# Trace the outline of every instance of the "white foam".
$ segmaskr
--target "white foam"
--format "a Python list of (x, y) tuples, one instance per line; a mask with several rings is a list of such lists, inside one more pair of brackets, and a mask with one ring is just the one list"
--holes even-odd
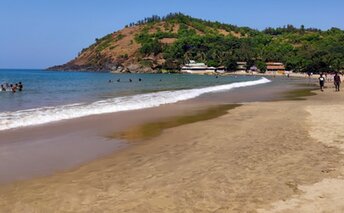
[(22, 110), (13, 112), (6, 112), (0, 113), (0, 130), (3, 130), (15, 128), (42, 124), (62, 120), (82, 117), (92, 115), (132, 110), (155, 107), (165, 104), (173, 103), (194, 98), (206, 93), (209, 93), (230, 90), (234, 88), (245, 87), (261, 84), (269, 83), (271, 81), (265, 78), (253, 81), (239, 82), (229, 84), (196, 89), (190, 89), (174, 91), (165, 91), (121, 97), (113, 98), (86, 104), (87, 103), (81, 103), (66, 105), (51, 107), (45, 107), (26, 110)]

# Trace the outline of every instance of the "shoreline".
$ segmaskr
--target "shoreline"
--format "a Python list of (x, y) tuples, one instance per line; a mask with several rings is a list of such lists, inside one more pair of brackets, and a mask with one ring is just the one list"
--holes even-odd
[[(9, 109), (7, 104), (0, 114), (4, 119), (0, 121), (0, 130), (6, 130), (29, 126), (51, 123), (56, 121), (67, 120), (95, 115), (143, 109), (148, 108), (157, 107), (161, 105), (175, 103), (195, 98), (210, 93), (225, 91), (229, 91), (236, 88), (248, 87), (263, 84), (271, 82), (265, 78), (260, 78), (244, 77), (239, 80), (227, 77), (220, 80), (210, 79), (213, 81), (209, 85), (205, 81), (203, 87), (184, 87), (177, 86), (178, 89), (168, 88), (160, 89), (161, 84), (157, 84), (157, 88), (153, 90), (141, 90), (147, 83), (142, 85), (139, 90), (131, 94), (129, 92), (115, 93), (117, 85), (112, 85), (116, 88), (105, 86), (105, 88), (114, 92), (113, 96), (102, 95), (90, 101), (81, 101), (77, 99), (73, 102), (59, 104), (50, 106), (48, 100), (48, 105), (41, 103), (31, 108), (19, 108)], [(89, 97), (93, 97), (92, 94), (88, 94)], [(138, 82), (142, 80), (139, 77)], [(190, 79), (190, 75), (186, 78)], [(19, 97), (24, 99), (24, 96)], [(125, 89), (132, 89), (131, 87)]]
[[(317, 92), (318, 96), (311, 96), (303, 101), (251, 102), (230, 111), (225, 115), (212, 120), (202, 121), (167, 129), (161, 135), (143, 142), (137, 143), (115, 154), (104, 157), (84, 165), (76, 169), (51, 176), (32, 179), (2, 186), (0, 190), (0, 210), (17, 212), (43, 210), (48, 211), (97, 211), (136, 212), (140, 211), (167, 212), (190, 211), (217, 212), (245, 212), (249, 211), (268, 212), (294, 212), (302, 208), (306, 212), (319, 212), (329, 209), (335, 211), (344, 207), (340, 201), (341, 194), (338, 190), (344, 190), (344, 170), (343, 166), (344, 156), (341, 146), (342, 136), (333, 135), (331, 122), (337, 115), (332, 113), (344, 102), (343, 95), (328, 89), (323, 93)], [(344, 126), (339, 119), (335, 127), (337, 132)], [(327, 118), (326, 131), (318, 134)], [(323, 110), (332, 106), (328, 112)], [(320, 204), (314, 207), (314, 203)]]
[(14, 181), (49, 175), (75, 168), (79, 166), (97, 159), (125, 149), (128, 145), (127, 143), (117, 139), (112, 139), (108, 137), (116, 131), (119, 132), (131, 127), (179, 116), (191, 115), (196, 113), (201, 110), (220, 105), (246, 102), (265, 101), (277, 99), (286, 91), (290, 90), (296, 86), (281, 80), (276, 80), (268, 85), (261, 85), (243, 88), (235, 89), (225, 92), (214, 93), (203, 95), (197, 98), (173, 104), (163, 105), (159, 107), (132, 111), (121, 112), (90, 116), (29, 127), (1, 131), (0, 150), (0, 171), (7, 171), (0, 174), (0, 184), (9, 183)]
[[(188, 73), (184, 73), (180, 71), (163, 72), (159, 72), (159, 69), (154, 72), (115, 72), (107, 70), (94, 71), (90, 70), (58, 70), (42, 69), (46, 71), (67, 72), (82, 72), (101, 73), (122, 74), (158, 74), (156, 75), (162, 74), (167, 75), (165, 74), (186, 75), (212, 75), (217, 76), (215, 75), (222, 76), (248, 76), (269, 77), (287, 77), (287, 74), (274, 73), (263, 73), (255, 72), (253, 73), (240, 71), (218, 72), (211, 73), (207, 72), (193, 73), (192, 74)], [(297, 72), (292, 72), (288, 74), (290, 78), (314, 79), (318, 79), (319, 75), (319, 74), (315, 73), (310, 76), (309, 77), (307, 73)]]

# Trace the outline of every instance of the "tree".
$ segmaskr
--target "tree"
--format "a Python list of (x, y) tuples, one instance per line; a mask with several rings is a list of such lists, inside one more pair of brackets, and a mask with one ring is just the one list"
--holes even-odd
[(225, 66), (228, 71), (235, 71), (237, 67), (237, 63), (235, 59), (233, 58), (228, 58), (228, 59), (224, 61), (223, 65)]
[(267, 68), (266, 63), (262, 61), (256, 61), (256, 65), (259, 70), (261, 71), (259, 72), (265, 73)]
[(300, 30), (301, 34), (304, 34), (305, 32), (305, 26), (303, 25), (301, 25)]
[[(337, 28), (333, 28), (327, 31), (323, 31), (313, 28), (305, 28), (304, 24), (297, 28), (292, 25), (287, 25), (283, 27), (273, 28), (268, 28), (261, 32), (253, 29), (220, 23), (207, 21), (190, 17), (180, 13), (173, 13), (164, 17), (152, 16), (143, 20), (138, 24), (151, 23), (144, 26), (134, 39), (141, 45), (140, 51), (143, 55), (158, 54), (162, 53), (164, 58), (169, 63), (165, 63), (166, 66), (174, 66), (174, 62), (182, 63), (192, 59), (206, 63), (211, 66), (219, 66), (223, 65), (230, 69), (235, 69), (236, 65), (235, 61), (246, 61), (248, 64), (248, 68), (256, 62), (260, 69), (264, 71), (266, 67), (263, 62), (270, 61), (276, 61), (285, 63), (287, 69), (301, 72), (327, 70), (333, 69), (338, 70), (342, 69), (344, 60), (344, 31)], [(165, 30), (158, 28), (154, 34), (150, 29), (160, 20), (164, 20)], [(164, 45), (158, 41), (164, 38), (176, 38), (175, 42), (170, 44)], [(243, 37), (236, 37), (230, 33), (226, 36), (219, 33), (220, 29), (229, 32), (235, 32), (240, 33)], [(180, 25), (178, 32), (169, 31), (176, 24)], [(106, 47), (105, 43), (102, 39), (96, 41)]]
[(160, 45), (159, 41), (155, 40), (152, 40), (148, 42), (143, 44), (141, 48), (140, 47), (140, 52), (145, 55), (149, 55), (152, 54), (156, 55), (159, 54), (162, 50), (161, 43)]

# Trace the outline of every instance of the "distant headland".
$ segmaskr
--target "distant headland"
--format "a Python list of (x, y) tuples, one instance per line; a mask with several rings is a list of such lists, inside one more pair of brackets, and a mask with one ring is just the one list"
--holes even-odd
[(332, 28), (326, 31), (302, 26), (298, 28), (290, 25), (278, 28), (268, 28), (262, 31), (249, 28), (198, 19), (179, 13), (173, 13), (164, 17), (154, 16), (128, 25), (123, 29), (109, 34), (100, 39), (96, 39), (94, 44), (82, 50), (76, 58), (64, 64), (51, 67), (47, 70), (104, 71), (109, 71), (117, 73), (128, 72), (134, 73), (141, 72), (149, 73), (166, 72), (179, 72), (182, 66), (190, 60), (206, 63), (210, 67), (221, 67), (227, 71), (236, 70), (238, 60), (247, 63), (247, 67), (255, 66), (264, 73), (266, 69), (266, 62), (276, 61), (283, 63), (286, 69), (298, 72), (344, 71), (344, 31), (337, 28)]

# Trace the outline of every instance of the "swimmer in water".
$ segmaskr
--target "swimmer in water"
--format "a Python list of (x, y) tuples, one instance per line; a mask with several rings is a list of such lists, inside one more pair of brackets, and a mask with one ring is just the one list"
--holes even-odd
[(23, 90), (23, 86), (22, 82), (19, 82), (18, 85), (18, 90), (21, 91)]
[(16, 85), (12, 85), (11, 83), (10, 88), (11, 86), (11, 90), (14, 94), (15, 93), (17, 88)]

